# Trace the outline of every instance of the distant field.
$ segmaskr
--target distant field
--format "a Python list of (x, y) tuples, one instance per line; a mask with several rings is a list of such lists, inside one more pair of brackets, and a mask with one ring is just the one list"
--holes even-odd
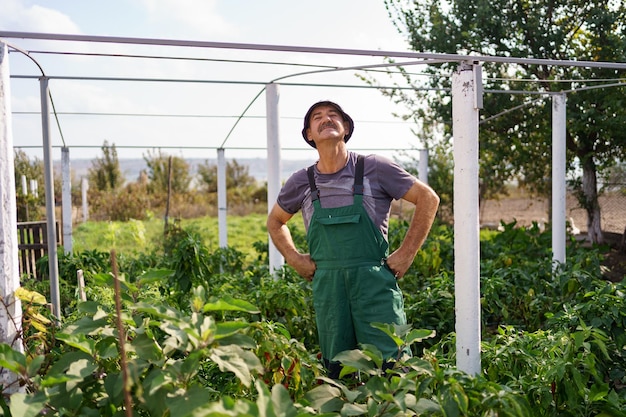
[[(163, 243), (164, 223), (163, 219), (151, 219), (144, 221), (114, 222), (87, 222), (75, 226), (73, 232), (73, 248), (75, 252), (96, 250), (108, 252), (113, 248), (119, 253), (131, 254), (151, 251), (158, 248)], [(227, 227), (228, 245), (246, 254), (252, 255), (256, 254), (252, 244), (258, 241), (267, 241), (267, 233), (265, 225), (266, 215), (255, 214), (244, 216), (227, 216)], [(209, 249), (214, 250), (219, 247), (218, 221), (216, 217), (205, 217), (181, 221), (181, 227), (196, 230), (204, 239)]]
[[(498, 225), (502, 219), (506, 224), (515, 221), (520, 225), (528, 226), (533, 222), (544, 223), (551, 220), (549, 202), (547, 198), (537, 198), (521, 194), (496, 200), (489, 200), (483, 203), (480, 216), (482, 225)], [(622, 192), (600, 194), (599, 199), (602, 216), (602, 231), (622, 234), (626, 226), (626, 212), (624, 208), (626, 204), (626, 195)], [(587, 218), (586, 211), (580, 205), (573, 194), (568, 193), (566, 203), (566, 216), (582, 233), (586, 233), (586, 224)]]

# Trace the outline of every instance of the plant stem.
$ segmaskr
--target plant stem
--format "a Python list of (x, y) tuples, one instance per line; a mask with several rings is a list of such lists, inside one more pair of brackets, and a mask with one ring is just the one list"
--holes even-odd
[(121, 292), (119, 280), (119, 276), (116, 258), (116, 253), (114, 249), (111, 252), (111, 261), (112, 271), (114, 278), (115, 301), (116, 315), (116, 322), (118, 330), (120, 351), (120, 359), (122, 371), (125, 412), (126, 417), (132, 417), (132, 402), (130, 392), (130, 384), (125, 349), (125, 342), (126, 338), (121, 316)]

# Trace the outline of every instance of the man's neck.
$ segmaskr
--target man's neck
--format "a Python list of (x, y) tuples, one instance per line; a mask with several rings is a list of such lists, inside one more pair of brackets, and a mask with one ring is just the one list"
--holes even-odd
[(343, 143), (338, 146), (323, 148), (318, 148), (319, 158), (317, 165), (317, 167), (320, 173), (331, 174), (339, 171), (347, 164), (348, 158), (348, 150)]

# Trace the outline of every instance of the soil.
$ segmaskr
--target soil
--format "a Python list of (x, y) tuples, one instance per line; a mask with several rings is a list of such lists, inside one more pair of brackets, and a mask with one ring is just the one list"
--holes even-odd
[[(602, 216), (602, 225), (605, 243), (602, 247), (604, 258), (602, 262), (604, 278), (613, 282), (618, 282), (626, 278), (626, 242), (624, 236), (626, 225), (626, 193), (615, 193), (611, 195), (603, 195), (599, 198)], [(480, 218), (481, 228), (489, 228), (496, 229), (503, 221), (506, 225), (516, 221), (516, 226), (531, 226), (536, 222), (540, 228), (550, 220), (549, 207), (549, 202), (545, 199), (534, 198), (517, 191), (515, 196), (509, 196), (496, 200), (487, 200), (480, 207)], [(586, 225), (586, 212), (579, 207), (575, 197), (568, 195), (566, 202), (566, 209), (569, 225), (568, 232), (584, 245), (590, 245), (587, 240)], [(392, 214), (404, 216), (405, 210), (401, 202), (397, 202), (392, 208)], [(447, 215), (443, 206), (439, 214), (452, 221), (452, 216)]]
[[(626, 276), (626, 243), (623, 238), (626, 226), (626, 212), (623, 208), (626, 200), (621, 194), (613, 196), (603, 196), (600, 201), (602, 213), (602, 224), (606, 250), (603, 262), (603, 272), (606, 279), (616, 282), (623, 280)], [(527, 196), (522, 196), (514, 198), (505, 198), (498, 200), (488, 200), (482, 205), (480, 215), (482, 227), (497, 227), (501, 221), (508, 223), (515, 221), (521, 226), (529, 226), (536, 222), (541, 226), (549, 219), (549, 202), (541, 199), (534, 199)], [(578, 240), (586, 244), (586, 230), (582, 229), (586, 226), (586, 212), (579, 208), (573, 196), (568, 196), (566, 203), (568, 220), (572, 226), (571, 230)]]
[(612, 233), (605, 233), (605, 239), (610, 249), (606, 252), (604, 260), (602, 264), (606, 269), (604, 273), (604, 276), (611, 281), (616, 282), (623, 280), (626, 276), (626, 246), (624, 243), (623, 235)]

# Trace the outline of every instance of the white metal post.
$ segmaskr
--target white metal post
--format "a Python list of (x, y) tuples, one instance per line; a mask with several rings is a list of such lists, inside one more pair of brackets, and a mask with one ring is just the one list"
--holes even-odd
[(225, 156), (225, 149), (220, 147), (217, 151), (217, 163), (218, 209), (218, 223), (219, 245), (222, 249), (228, 246), (227, 232), (227, 184), (226, 186), (227, 166)]
[(419, 152), (420, 158), (419, 156), (418, 169), (418, 177), (423, 183), (428, 184), (428, 173), (429, 153), (428, 149), (421, 149)]
[(31, 195), (36, 198), (38, 198), (38, 184), (37, 180), (32, 179), (31, 181), (30, 179), (30, 185)]
[[(20, 285), (18, 254), (16, 192), (14, 171), (13, 142), (12, 132), (10, 80), (8, 56), (8, 46), (0, 41), (0, 207), (0, 241), (0, 295), (3, 301), (0, 305), (0, 342), (11, 345), (13, 349), (23, 353), (22, 340), (20, 336), (22, 331), (22, 310), (20, 300), (14, 296), (16, 290)], [(0, 384), (4, 387), (6, 392), (16, 392), (19, 388), (16, 383), (17, 375), (4, 369), (0, 373)]]
[(52, 149), (50, 137), (49, 114), (49, 95), (48, 78), (44, 76), (39, 78), (40, 82), (40, 91), (41, 107), (44, 165), (45, 194), (46, 206), (48, 262), (49, 270), (51, 305), (52, 303), (52, 313), (57, 319), (61, 319), (58, 273), (58, 255), (57, 250), (56, 227), (53, 168), (52, 157)]
[[(280, 176), (281, 170), (280, 144), (279, 129), (279, 89), (277, 84), (271, 83), (266, 85), (266, 108), (267, 140), (268, 187), (268, 213), (272, 208), (276, 201), (281, 187), (281, 180)], [(284, 259), (282, 255), (269, 238), (269, 267), (271, 272), (281, 269), (284, 264)]]
[(67, 254), (71, 254), (73, 249), (72, 234), (73, 229), (72, 214), (71, 178), (70, 159), (69, 148), (63, 146), (62, 151), (62, 218), (63, 242), (64, 252)]
[(481, 327), (480, 322), (480, 278), (479, 203), (478, 136), (479, 108), (482, 101), (482, 85), (477, 77), (476, 64), (462, 63), (457, 71), (452, 76), (452, 107), (454, 150), (454, 208), (455, 296), (457, 369), (472, 375), (478, 375), (481, 369), (480, 352)]
[(552, 235), (553, 267), (565, 263), (566, 255), (566, 112), (566, 94), (563, 93), (552, 96), (552, 210)]

